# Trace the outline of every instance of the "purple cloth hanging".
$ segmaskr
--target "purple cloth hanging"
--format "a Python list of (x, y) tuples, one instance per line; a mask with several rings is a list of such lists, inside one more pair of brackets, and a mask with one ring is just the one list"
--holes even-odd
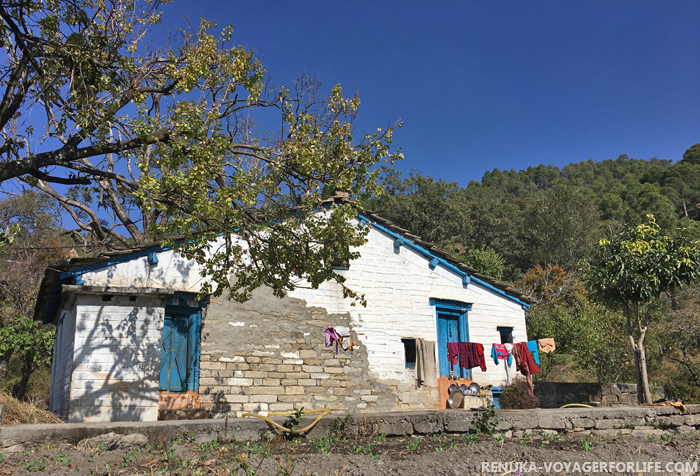
[(331, 347), (334, 341), (336, 344), (336, 355), (338, 355), (340, 350), (339, 347), (340, 336), (335, 330), (334, 326), (328, 326), (325, 330), (325, 347)]

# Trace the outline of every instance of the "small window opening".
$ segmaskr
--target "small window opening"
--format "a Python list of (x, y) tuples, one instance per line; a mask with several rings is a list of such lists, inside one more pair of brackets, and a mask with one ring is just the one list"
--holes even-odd
[(102, 295), (102, 301), (111, 301), (112, 299), (112, 295)]
[(416, 363), (416, 343), (415, 339), (401, 339), (404, 347), (405, 355), (405, 368), (415, 369)]
[(132, 302), (136, 301), (137, 296), (136, 298), (136, 296), (131, 296), (130, 295), (129, 300)]
[(348, 270), (350, 265), (348, 256), (348, 250), (346, 249), (344, 254), (343, 252), (344, 257), (340, 257), (338, 251), (335, 250), (331, 252), (331, 264), (334, 269), (341, 270)]
[(513, 344), (513, 328), (511, 327), (497, 327), (497, 329), (500, 335), (501, 344), (509, 343)]

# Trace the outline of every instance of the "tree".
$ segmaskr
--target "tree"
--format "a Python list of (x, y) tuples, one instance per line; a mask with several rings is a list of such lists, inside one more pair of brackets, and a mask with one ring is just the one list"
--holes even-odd
[(477, 272), (481, 273), (499, 280), (503, 278), (503, 273), (505, 265), (505, 261), (502, 256), (490, 247), (484, 246), (480, 248), (469, 248), (464, 254), (456, 256), (462, 261), (469, 266), (477, 270)]
[(596, 253), (589, 262), (585, 272), (587, 285), (594, 294), (610, 306), (622, 308), (626, 318), (626, 334), (634, 353), (639, 403), (651, 402), (651, 393), (648, 380), (646, 354), (644, 342), (649, 323), (649, 312), (641, 308), (646, 304), (658, 300), (662, 292), (671, 292), (698, 279), (700, 272), (700, 242), (691, 240), (682, 232), (672, 238), (663, 234), (652, 215), (648, 215), (646, 222), (636, 226), (628, 226), (621, 232), (609, 239), (601, 240)]
[(0, 363), (7, 363), (15, 356), (21, 364), (21, 377), (13, 383), (12, 393), (15, 398), (19, 399), (23, 397), (32, 374), (37, 368), (50, 362), (53, 345), (54, 329), (52, 325), (43, 326), (38, 322), (21, 315), (11, 326), (0, 328)]
[[(185, 255), (198, 261), (211, 280), (211, 292), (220, 293), (229, 288), (233, 298), (245, 299), (253, 288), (268, 283), (278, 295), (298, 285), (317, 286), (326, 279), (343, 280), (332, 268), (332, 257), (353, 258), (350, 249), (363, 243), (367, 229), (355, 229), (347, 220), (358, 213), (354, 201), (378, 193), (376, 163), (399, 159), (401, 154), (388, 152), (395, 124), (358, 138), (354, 130), (360, 98), (345, 98), (339, 85), (323, 96), (318, 82), (304, 76), (291, 88), (270, 86), (263, 65), (246, 48), (231, 46), (232, 28), (224, 27), (215, 37), (216, 24), (203, 20), (195, 30), (182, 30), (163, 41), (169, 47), (159, 47), (154, 26), (160, 21), (159, 0), (31, 0), (0, 5), (0, 32), (5, 60), (2, 70), (5, 90), (0, 107), (0, 183), (13, 179), (35, 187), (58, 201), (77, 225), (73, 239), (86, 241), (85, 251), (94, 252), (159, 242), (177, 245)], [(266, 116), (277, 124), (275, 133), (258, 134), (254, 118)], [(332, 204), (327, 201), (339, 191), (349, 200)]]

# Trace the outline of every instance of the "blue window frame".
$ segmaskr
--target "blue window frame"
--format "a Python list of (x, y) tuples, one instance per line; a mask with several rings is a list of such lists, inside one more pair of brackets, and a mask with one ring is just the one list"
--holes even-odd
[(176, 393), (181, 393), (189, 391), (198, 392), (200, 331), (201, 323), (201, 308), (173, 303), (166, 306), (163, 332), (160, 377), (160, 390)]
[(431, 305), (436, 307), (437, 326), (438, 336), (438, 359), (440, 374), (443, 377), (450, 377), (452, 369), (456, 377), (465, 378), (471, 378), (471, 371), (461, 368), (458, 364), (454, 364), (451, 369), (448, 357), (447, 348), (447, 342), (469, 342), (468, 322), (467, 315), (468, 311), (471, 310), (471, 305), (455, 301), (439, 300), (431, 300)]

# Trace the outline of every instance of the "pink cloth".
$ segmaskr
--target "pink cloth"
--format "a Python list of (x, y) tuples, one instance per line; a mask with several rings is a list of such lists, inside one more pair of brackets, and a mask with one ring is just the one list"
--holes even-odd
[(338, 334), (335, 330), (334, 326), (328, 326), (325, 330), (325, 347), (331, 347), (335, 341), (336, 345), (336, 355), (338, 355), (340, 350), (339, 345), (340, 336)]

